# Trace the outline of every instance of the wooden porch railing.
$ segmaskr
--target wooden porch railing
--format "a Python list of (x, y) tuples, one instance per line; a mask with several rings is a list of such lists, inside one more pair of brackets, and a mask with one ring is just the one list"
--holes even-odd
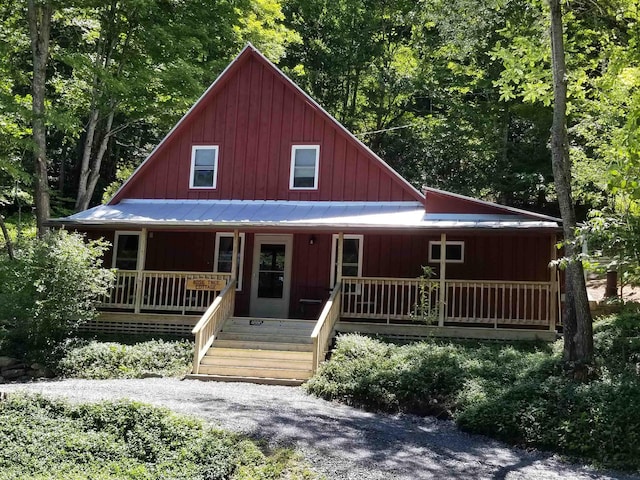
[(214, 280), (224, 280), (227, 284), (231, 277), (231, 273), (199, 272), (158, 271), (142, 271), (144, 272), (117, 270), (115, 286), (101, 304), (103, 308), (115, 308), (158, 311), (188, 312), (204, 312), (213, 301), (218, 292), (206, 290), (187, 290), (187, 281), (199, 279)]
[(329, 347), (329, 344), (332, 338), (332, 333), (336, 323), (340, 319), (341, 301), (341, 295), (342, 285), (339, 281), (335, 286), (321, 313), (312, 333), (311, 336), (313, 343), (313, 364), (312, 362), (313, 371), (315, 372), (325, 357)]
[(389, 322), (391, 320), (415, 320), (419, 317), (423, 319), (428, 318), (435, 314), (435, 321), (437, 321), (439, 294), (438, 281), (421, 279), (369, 277), (342, 277), (343, 288), (341, 316), (347, 318), (385, 319)]
[(444, 308), (444, 322), (449, 323), (489, 324), (496, 328), (500, 325), (529, 326), (555, 326), (554, 282), (518, 282), (457, 280), (446, 280), (442, 299), (438, 281), (417, 279), (350, 277), (343, 277), (343, 292), (341, 306), (341, 318), (384, 319), (388, 323), (392, 320), (411, 320), (426, 323), (437, 323), (440, 309)]
[(235, 302), (235, 292), (236, 280), (232, 279), (220, 293), (203, 315), (192, 331), (195, 338), (193, 369), (193, 374), (198, 374), (200, 363), (207, 351), (211, 346), (216, 336), (228, 318), (233, 314)]

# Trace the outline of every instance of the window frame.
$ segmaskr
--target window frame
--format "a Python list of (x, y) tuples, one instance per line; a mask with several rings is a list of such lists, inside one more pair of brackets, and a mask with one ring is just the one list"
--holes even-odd
[(120, 231), (116, 230), (114, 236), (113, 249), (112, 260), (111, 264), (114, 269), (116, 268), (117, 258), (118, 253), (119, 241), (120, 237), (125, 235), (138, 237), (138, 246), (136, 254), (136, 264), (135, 269), (131, 270), (124, 270), (127, 271), (137, 271), (140, 264), (140, 249), (141, 231), (132, 231), (122, 230)]
[[(190, 176), (190, 180), (189, 189), (196, 189), (213, 190), (217, 188), (217, 179), (219, 168), (219, 145), (192, 145), (191, 159)], [(215, 156), (213, 168), (214, 169), (213, 176), (213, 186), (194, 186), (195, 175), (196, 169), (195, 170), (196, 152), (199, 150), (215, 150)]]
[[(464, 263), (465, 259), (465, 241), (445, 241), (445, 263)], [(450, 245), (459, 245), (461, 248), (461, 255), (460, 259), (446, 259), (446, 247)], [(433, 246), (438, 245), (440, 246), (441, 254), (442, 256), (442, 248), (441, 241), (429, 241), (429, 263), (440, 263), (441, 259), (433, 259)]]
[[(297, 144), (292, 146), (291, 150), (290, 173), (290, 179), (289, 186), (290, 190), (318, 190), (319, 180), (319, 171), (320, 149), (320, 145), (317, 144), (313, 145), (307, 145)], [(315, 150), (315, 160), (314, 181), (314, 185), (311, 187), (295, 187), (295, 168), (296, 152), (299, 150)]]
[[(330, 283), (330, 289), (335, 287), (337, 268), (337, 245), (339, 234), (333, 234), (332, 239)], [(355, 239), (359, 240), (358, 263), (358, 277), (362, 277), (363, 261), (363, 253), (364, 235), (360, 234), (343, 234), (343, 240), (351, 239)], [(345, 293), (359, 293), (357, 292), (342, 292)]]
[[(238, 252), (239, 256), (237, 268), (238, 268), (238, 275), (236, 287), (236, 291), (242, 291), (243, 269), (244, 262), (245, 236), (245, 232), (239, 232), (239, 250)], [(218, 268), (220, 241), (221, 237), (234, 239), (234, 232), (216, 232), (214, 250), (214, 267), (213, 271), (216, 273), (229, 273), (227, 272), (219, 272)]]

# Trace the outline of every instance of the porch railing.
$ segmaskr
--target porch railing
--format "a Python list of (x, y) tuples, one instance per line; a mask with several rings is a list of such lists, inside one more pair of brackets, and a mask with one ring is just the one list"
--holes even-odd
[(116, 275), (116, 281), (110, 293), (103, 301), (101, 306), (105, 308), (115, 308), (153, 311), (192, 312), (204, 312), (214, 300), (219, 290), (205, 290), (187, 289), (188, 280), (222, 280), (227, 285), (231, 277), (230, 273), (199, 272), (157, 271), (135, 271), (117, 270)]
[(200, 363), (227, 319), (233, 314), (235, 302), (235, 287), (236, 283), (235, 279), (230, 281), (224, 289), (223, 289), (203, 315), (192, 331), (195, 337), (193, 368), (193, 373), (198, 375)]
[(341, 301), (341, 295), (342, 285), (339, 281), (333, 289), (331, 294), (322, 311), (311, 335), (313, 343), (313, 371), (315, 372), (320, 364), (324, 359), (328, 350), (330, 342), (332, 338), (332, 333), (336, 323), (340, 319)]
[(440, 309), (444, 308), (443, 319), (445, 323), (489, 324), (497, 328), (499, 325), (530, 326), (547, 326), (554, 325), (556, 315), (553, 298), (553, 282), (521, 282), (450, 280), (444, 281), (444, 291), (442, 297), (438, 280), (354, 277), (343, 277), (343, 292), (341, 306), (341, 318), (383, 319), (388, 323), (392, 320), (410, 320), (436, 324), (441, 317)]

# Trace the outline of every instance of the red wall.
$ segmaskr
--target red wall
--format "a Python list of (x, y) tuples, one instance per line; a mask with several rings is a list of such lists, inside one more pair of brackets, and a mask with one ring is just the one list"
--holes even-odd
[[(332, 120), (315, 107), (270, 65), (250, 49), (245, 51), (191, 114), (144, 165), (112, 202), (116, 203), (123, 198), (172, 199), (209, 199), (379, 201), (422, 201), (422, 197), (410, 188), (371, 154), (336, 126)], [(318, 189), (313, 191), (289, 190), (291, 147), (295, 144), (320, 144), (320, 164)], [(219, 145), (219, 170), (216, 190), (189, 190), (192, 145)]]
[[(531, 281), (548, 281), (550, 273), (548, 267), (551, 251), (551, 236), (547, 234), (522, 233), (518, 235), (489, 232), (471, 236), (447, 233), (447, 241), (461, 240), (465, 242), (464, 264), (447, 263), (446, 277), (450, 279)], [(438, 277), (440, 265), (428, 262), (428, 241), (440, 241), (440, 235), (397, 233), (393, 234), (365, 234), (363, 245), (363, 276), (414, 278), (422, 274), (421, 266), (430, 265)], [(310, 233), (294, 234), (292, 262), (292, 275), (290, 301), (290, 317), (317, 318), (321, 306), (301, 306), (300, 298), (326, 300), (330, 292), (331, 252), (332, 234), (314, 234), (314, 245), (309, 245)], [(146, 270), (213, 271), (215, 232), (152, 231), (148, 237), (146, 264)], [(246, 233), (245, 237), (242, 291), (236, 293), (236, 315), (248, 315), (249, 311), (253, 257), (254, 233)], [(101, 232), (95, 231), (88, 234), (90, 238), (104, 237), (113, 241), (113, 232)], [(111, 266), (111, 251), (105, 257), (105, 266)]]

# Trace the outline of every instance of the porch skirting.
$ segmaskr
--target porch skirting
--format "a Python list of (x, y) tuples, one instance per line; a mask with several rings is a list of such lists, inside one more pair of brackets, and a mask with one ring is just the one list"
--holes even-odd
[(173, 335), (188, 338), (192, 337), (192, 330), (200, 318), (200, 315), (186, 315), (147, 313), (118, 312), (101, 312), (97, 318), (84, 324), (80, 330), (84, 332), (99, 333), (138, 334), (150, 334)]
[(444, 326), (388, 324), (348, 321), (339, 321), (335, 326), (336, 333), (358, 333), (370, 335), (379, 335), (394, 338), (411, 340), (416, 339), (422, 339), (431, 337), (488, 340), (537, 340), (549, 342), (555, 341), (559, 336), (555, 331), (506, 328), (497, 328), (462, 326)]

